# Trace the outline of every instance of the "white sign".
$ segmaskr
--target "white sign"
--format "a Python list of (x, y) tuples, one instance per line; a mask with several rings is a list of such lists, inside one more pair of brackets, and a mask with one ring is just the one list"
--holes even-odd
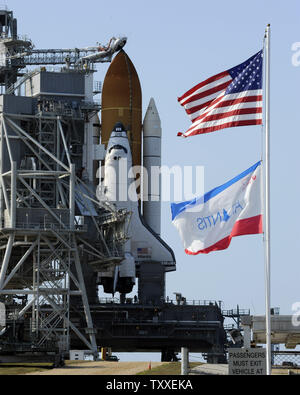
[(252, 348), (248, 349), (244, 348), (240, 349), (228, 349), (229, 363), (229, 375), (266, 375), (266, 350), (262, 348)]
[(0, 327), (5, 327), (6, 325), (6, 312), (5, 305), (2, 303), (0, 303)]

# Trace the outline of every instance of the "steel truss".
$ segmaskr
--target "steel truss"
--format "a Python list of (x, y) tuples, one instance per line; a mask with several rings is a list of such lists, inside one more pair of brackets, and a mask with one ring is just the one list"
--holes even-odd
[[(11, 300), (15, 297), (26, 297), (26, 302), (17, 313), (15, 319), (19, 320), (31, 313), (30, 328), (32, 346), (39, 349), (53, 345), (63, 353), (69, 352), (70, 343), (70, 331), (74, 332), (92, 353), (97, 357), (96, 332), (93, 323), (82, 270), (81, 259), (83, 255), (91, 257), (91, 267), (96, 270), (106, 264), (118, 264), (122, 259), (122, 245), (126, 240), (124, 229), (126, 221), (126, 213), (117, 213), (107, 204), (103, 205), (97, 201), (90, 190), (75, 174), (75, 169), (69, 149), (71, 140), (69, 124), (67, 129), (60, 117), (39, 117), (7, 114), (3, 113), (1, 117), (0, 136), (0, 263), (0, 300)], [(99, 215), (91, 217), (98, 235), (99, 245), (91, 245), (84, 237), (86, 230), (84, 223), (75, 216), (75, 190), (83, 195), (83, 202), (88, 200), (92, 201)], [(70, 313), (72, 296), (81, 297), (86, 325), (84, 330), (80, 330), (72, 320)], [(17, 164), (16, 152), (13, 147), (15, 143), (21, 144), (23, 149), (27, 150), (27, 157), (22, 166)], [(118, 235), (118, 240), (108, 239), (106, 232)], [(4, 162), (5, 153), (9, 158), (9, 170)], [(86, 193), (75, 187), (79, 185), (84, 185)], [(90, 206), (86, 203), (86, 210), (90, 210)], [(22, 127), (25, 121), (27, 128)]]

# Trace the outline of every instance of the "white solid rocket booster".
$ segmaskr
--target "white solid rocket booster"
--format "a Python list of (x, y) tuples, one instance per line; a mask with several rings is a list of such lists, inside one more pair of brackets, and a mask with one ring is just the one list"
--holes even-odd
[(158, 236), (161, 234), (161, 178), (160, 174), (157, 170), (161, 168), (161, 141), (162, 133), (161, 122), (155, 102), (153, 98), (151, 98), (144, 120), (143, 129), (143, 166), (147, 173), (143, 175), (143, 216), (146, 222)]

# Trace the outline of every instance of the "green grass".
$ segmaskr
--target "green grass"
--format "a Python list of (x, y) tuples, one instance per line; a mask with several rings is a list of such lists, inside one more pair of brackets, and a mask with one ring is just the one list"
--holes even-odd
[[(0, 375), (23, 375), (28, 373), (32, 373), (41, 372), (52, 368), (52, 363), (26, 363), (22, 364), (18, 363), (14, 364), (0, 364)], [(152, 369), (148, 370), (137, 374), (140, 375), (181, 375), (181, 362), (171, 362), (173, 363), (168, 363)], [(201, 363), (192, 362), (190, 364), (190, 368), (201, 365)], [(66, 365), (76, 365), (77, 361), (71, 362), (66, 360)]]
[[(170, 362), (172, 363), (165, 364), (150, 370), (147, 370), (138, 374), (139, 375), (181, 375), (181, 363), (179, 362)], [(197, 366), (201, 365), (201, 363), (192, 362), (191, 364), (190, 362), (190, 368), (193, 368)]]
[(42, 371), (51, 369), (53, 364), (49, 363), (30, 363), (22, 364), (18, 363), (14, 364), (12, 363), (10, 364), (0, 364), (0, 375), (21, 375), (29, 373), (41, 372)]

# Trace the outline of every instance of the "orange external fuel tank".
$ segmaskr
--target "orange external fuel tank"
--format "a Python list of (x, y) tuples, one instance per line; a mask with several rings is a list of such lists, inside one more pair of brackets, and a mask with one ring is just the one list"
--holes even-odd
[(108, 70), (104, 81), (102, 95), (102, 109), (101, 132), (101, 143), (107, 145), (114, 127), (117, 122), (121, 122), (127, 130), (131, 147), (133, 166), (141, 166), (142, 142), (142, 96), (141, 87), (138, 75), (132, 61), (122, 49), (116, 56), (112, 62)]

